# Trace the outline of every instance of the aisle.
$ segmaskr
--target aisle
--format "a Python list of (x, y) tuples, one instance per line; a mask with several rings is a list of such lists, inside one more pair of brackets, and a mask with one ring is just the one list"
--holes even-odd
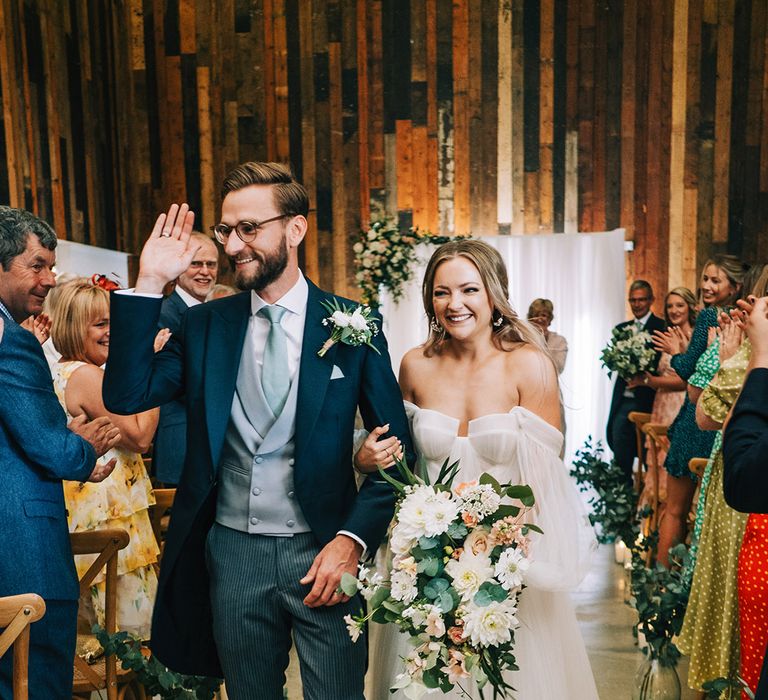
[[(635, 672), (642, 657), (634, 643), (631, 631), (635, 617), (633, 609), (624, 602), (624, 575), (622, 567), (614, 563), (612, 545), (602, 545), (597, 552), (592, 570), (573, 596), (579, 622), (586, 645), (601, 700), (629, 700)], [(677, 668), (683, 688), (682, 700), (695, 700), (698, 695), (684, 686), (687, 675), (687, 663), (684, 657)]]
[[(573, 596), (579, 622), (586, 645), (601, 700), (629, 700), (635, 673), (642, 657), (634, 643), (631, 631), (634, 620), (634, 610), (624, 602), (624, 575), (622, 567), (614, 563), (612, 546), (602, 545), (596, 554), (593, 569)], [(300, 700), (302, 696), (296, 658), (292, 652), (292, 663), (288, 673), (287, 697), (291, 700)], [(684, 680), (687, 675), (687, 665), (684, 657), (678, 669), (683, 689), (682, 700), (695, 700), (698, 695), (686, 688)], [(436, 695), (427, 697), (440, 698)]]

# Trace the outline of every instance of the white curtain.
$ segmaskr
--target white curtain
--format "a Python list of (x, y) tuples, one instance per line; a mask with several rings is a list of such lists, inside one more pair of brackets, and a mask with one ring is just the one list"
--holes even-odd
[[(560, 378), (567, 424), (566, 463), (588, 436), (605, 441), (605, 425), (609, 409), (612, 384), (599, 360), (600, 352), (609, 338), (612, 327), (625, 318), (625, 299), (624, 229), (601, 233), (559, 234), (484, 237), (484, 240), (499, 250), (509, 270), (511, 303), (520, 316), (524, 318), (531, 300), (548, 297), (553, 303), (555, 316), (551, 329), (566, 337), (569, 349), (566, 367)], [(426, 337), (427, 323), (422, 304), (420, 287), (425, 266), (433, 247), (424, 244), (417, 250), (418, 260), (413, 277), (399, 303), (394, 303), (386, 293), (382, 295), (382, 312), (394, 370), (398, 372), (401, 359), (407, 350), (423, 342)]]

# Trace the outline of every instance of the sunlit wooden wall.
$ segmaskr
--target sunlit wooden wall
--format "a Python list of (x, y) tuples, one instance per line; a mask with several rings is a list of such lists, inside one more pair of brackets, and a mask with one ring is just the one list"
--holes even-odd
[(768, 4), (763, 0), (0, 0), (0, 76), (4, 121), (0, 149), (0, 200), (39, 212), (69, 239), (137, 252), (156, 213), (177, 199), (190, 201), (204, 230), (217, 220), (220, 181), (231, 166), (248, 159), (273, 159), (291, 163), (311, 192), (313, 210), (303, 259), (308, 273), (326, 287), (355, 296), (352, 245), (360, 227), (382, 213), (438, 233), (512, 235), (625, 228), (635, 250), (628, 254), (628, 274), (650, 279), (660, 292), (681, 282), (694, 286), (697, 268), (711, 252), (728, 250), (751, 259), (768, 259)]

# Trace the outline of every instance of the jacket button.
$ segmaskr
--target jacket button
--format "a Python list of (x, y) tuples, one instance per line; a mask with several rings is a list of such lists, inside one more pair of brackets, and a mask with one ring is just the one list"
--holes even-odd
[(254, 487), (252, 491), (252, 492), (254, 496), (258, 496), (260, 495), (262, 491), (260, 488), (256, 487)]
[(250, 518), (250, 523), (253, 525), (258, 525), (260, 521), (259, 520), (256, 516)]
[(287, 495), (289, 498), (293, 498), (294, 496), (294, 491), (289, 491), (287, 494)]
[(294, 466), (295, 462), (295, 461), (292, 457), (288, 462), (289, 466)]
[(256, 464), (260, 464), (264, 461), (262, 457), (259, 456), (254, 458), (254, 460)]
[(287, 526), (292, 528), (293, 527), (295, 526), (295, 522), (293, 519), (289, 519), (286, 523)]

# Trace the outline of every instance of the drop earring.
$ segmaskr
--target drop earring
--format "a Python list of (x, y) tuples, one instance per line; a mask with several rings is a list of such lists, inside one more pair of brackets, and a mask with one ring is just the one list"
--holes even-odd
[(503, 315), (500, 314), (498, 318), (499, 319), (494, 320), (492, 325), (496, 328), (500, 328), (503, 324), (504, 323), (504, 319)]
[(433, 317), (430, 323), (430, 329), (435, 333), (439, 335), (440, 334), (444, 331), (443, 327), (438, 324), (436, 318)]

